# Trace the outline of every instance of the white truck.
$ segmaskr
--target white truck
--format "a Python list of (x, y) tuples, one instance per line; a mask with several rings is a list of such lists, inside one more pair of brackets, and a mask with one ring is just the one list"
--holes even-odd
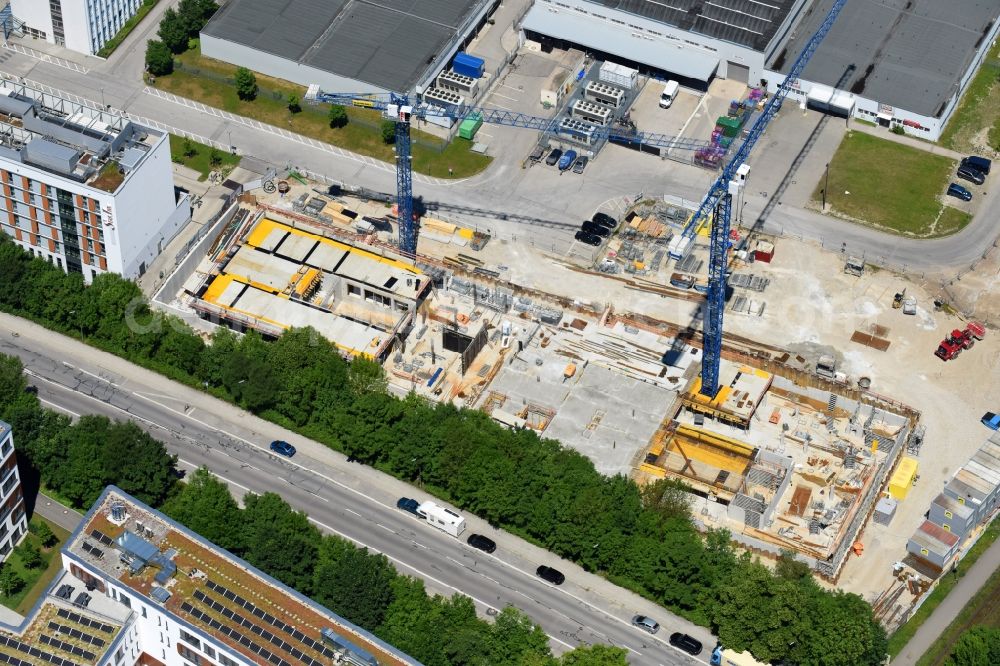
[(455, 512), (447, 508), (430, 501), (425, 501), (418, 506), (416, 513), (426, 519), (429, 524), (453, 536), (457, 537), (461, 535), (466, 526), (464, 518)]

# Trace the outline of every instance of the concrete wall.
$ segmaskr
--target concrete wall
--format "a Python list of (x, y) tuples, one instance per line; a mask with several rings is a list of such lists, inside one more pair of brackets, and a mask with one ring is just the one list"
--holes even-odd
[(120, 264), (112, 265), (110, 246), (108, 252), (108, 269), (129, 278), (138, 277), (171, 239), (177, 234), (191, 218), (190, 199), (183, 197), (180, 202), (175, 201), (172, 165), (169, 146), (169, 137), (164, 133), (136, 169), (128, 174), (114, 197), (114, 229), (110, 234), (105, 220), (105, 238), (116, 233), (118, 242), (117, 254)]
[(342, 93), (388, 93), (389, 91), (365, 82), (341, 76), (254, 49), (226, 40), (201, 33), (201, 48), (204, 55), (246, 68), (262, 74), (287, 80), (305, 86), (318, 83), (325, 92)]

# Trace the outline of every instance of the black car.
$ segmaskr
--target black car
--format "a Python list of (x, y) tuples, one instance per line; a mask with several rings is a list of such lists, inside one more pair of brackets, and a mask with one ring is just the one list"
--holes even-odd
[(961, 165), (957, 171), (957, 176), (962, 179), (972, 182), (977, 185), (982, 185), (985, 180), (985, 175), (980, 171), (968, 165)]
[(557, 164), (562, 156), (562, 150), (557, 148), (552, 150), (549, 154), (545, 161), (547, 165), (552, 166)]
[(952, 183), (948, 186), (947, 195), (955, 197), (965, 201), (970, 201), (974, 197), (970, 191), (956, 183)]
[(417, 511), (419, 504), (416, 500), (402, 496), (397, 502), (397, 508), (411, 513), (419, 517), (421, 517)]
[(553, 568), (541, 564), (536, 571), (537, 575), (542, 578), (542, 579), (555, 585), (561, 585), (565, 580), (565, 575)]
[(582, 230), (576, 232), (575, 237), (576, 240), (589, 245), (598, 246), (602, 243), (602, 238), (598, 236)]
[(961, 166), (969, 166), (981, 172), (986, 175), (990, 174), (991, 166), (991, 160), (978, 156), (969, 156), (962, 159)]
[(672, 646), (676, 647), (693, 656), (698, 656), (702, 651), (703, 647), (701, 642), (686, 634), (678, 632), (674, 632), (669, 638), (669, 642)]
[(496, 549), (496, 543), (487, 537), (479, 534), (471, 534), (467, 540), (467, 543), (474, 548), (481, 550), (487, 553), (493, 553)]
[(605, 227), (613, 231), (618, 225), (618, 221), (610, 215), (598, 212), (593, 215), (592, 222)]
[(611, 231), (602, 225), (588, 221), (582, 222), (581, 229), (585, 232), (605, 238), (611, 236)]

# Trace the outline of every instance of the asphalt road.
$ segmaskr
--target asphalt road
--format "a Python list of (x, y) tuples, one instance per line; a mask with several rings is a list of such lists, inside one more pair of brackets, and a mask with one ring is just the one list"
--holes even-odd
[[(565, 223), (565, 227), (482, 220), (481, 225), (496, 236), (529, 243), (555, 251), (565, 250), (572, 241), (573, 227), (606, 202), (642, 192), (649, 196), (667, 194), (700, 201), (712, 175), (612, 146), (590, 168), (584, 177), (560, 178), (556, 170), (540, 168), (524, 170), (519, 167), (534, 140), (534, 132), (494, 126), (490, 152), (497, 157), (489, 170), (468, 180), (448, 181), (415, 175), (414, 193), (424, 199)], [(390, 165), (307, 140), (282, 135), (276, 128), (256, 127), (253, 122), (224, 115), (191, 103), (179, 103), (158, 97), (140, 81), (143, 36), (156, 26), (146, 21), (137, 33), (107, 62), (87, 58), (87, 73), (6, 51), (0, 71), (33, 80), (93, 102), (101, 100), (119, 110), (226, 144), (235, 144), (245, 155), (267, 155), (266, 161), (280, 168), (290, 165), (325, 175), (333, 180), (383, 191), (394, 191), (395, 179)], [(982, 255), (997, 236), (995, 193), (991, 192), (979, 215), (963, 232), (950, 237), (927, 241), (901, 238), (786, 205), (776, 208), (764, 223), (765, 230), (820, 242), (834, 250), (843, 242), (848, 252), (865, 254), (915, 272), (936, 272), (952, 268), (963, 269)], [(755, 216), (766, 202), (750, 200), (746, 213)], [(786, 165), (770, 164), (769, 168), (784, 169)]]
[[(0, 314), (0, 352), (20, 357), (44, 405), (74, 415), (97, 413), (120, 419), (130, 418), (166, 445), (186, 470), (206, 466), (240, 496), (247, 492), (277, 492), (295, 508), (306, 512), (317, 526), (386, 555), (402, 573), (422, 578), (430, 590), (448, 595), (458, 591), (474, 599), (481, 614), (512, 604), (524, 610), (549, 634), (554, 651), (560, 652), (583, 644), (608, 643), (628, 648), (631, 663), (646, 665), (699, 663), (668, 645), (669, 633), (683, 629), (706, 644), (705, 658), (714, 641), (709, 633), (604, 580), (504, 532), (492, 528), (468, 514), (469, 531), (487, 534), (499, 544), (496, 554), (487, 555), (395, 508), (395, 500), (402, 495), (423, 499), (427, 494), (363, 465), (348, 463), (343, 456), (187, 387), (19, 319)], [(534, 576), (534, 568), (543, 563), (559, 568), (568, 577), (563, 586), (553, 587)], [(629, 625), (633, 613), (650, 614), (664, 626), (655, 637)], [(267, 443), (278, 438), (293, 442), (299, 451), (291, 461), (268, 452)]]

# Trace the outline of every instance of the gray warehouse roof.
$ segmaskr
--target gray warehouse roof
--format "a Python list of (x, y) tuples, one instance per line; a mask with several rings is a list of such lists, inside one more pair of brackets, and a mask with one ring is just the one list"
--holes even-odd
[[(930, 117), (940, 117), (947, 103), (958, 89), (960, 80), (973, 59), (985, 35), (1000, 13), (1000, 3), (993, 0), (889, 0), (848, 0), (833, 27), (804, 71), (802, 79), (832, 86), (838, 82), (852, 63), (857, 68), (842, 88), (868, 99)], [(819, 0), (810, 7), (789, 41), (767, 67), (786, 74), (809, 36), (813, 35), (835, 0)]]
[(417, 79), (471, 17), (488, 0), (228, 0), (203, 29), (203, 33), (348, 78), (356, 79), (384, 89), (405, 92), (417, 83)]
[(771, 0), (767, 2), (759, 2), (752, 0), (673, 0), (666, 2), (659, 0), (593, 0), (596, 4), (671, 25), (680, 29), (748, 47), (758, 51), (764, 51), (797, 0)]

